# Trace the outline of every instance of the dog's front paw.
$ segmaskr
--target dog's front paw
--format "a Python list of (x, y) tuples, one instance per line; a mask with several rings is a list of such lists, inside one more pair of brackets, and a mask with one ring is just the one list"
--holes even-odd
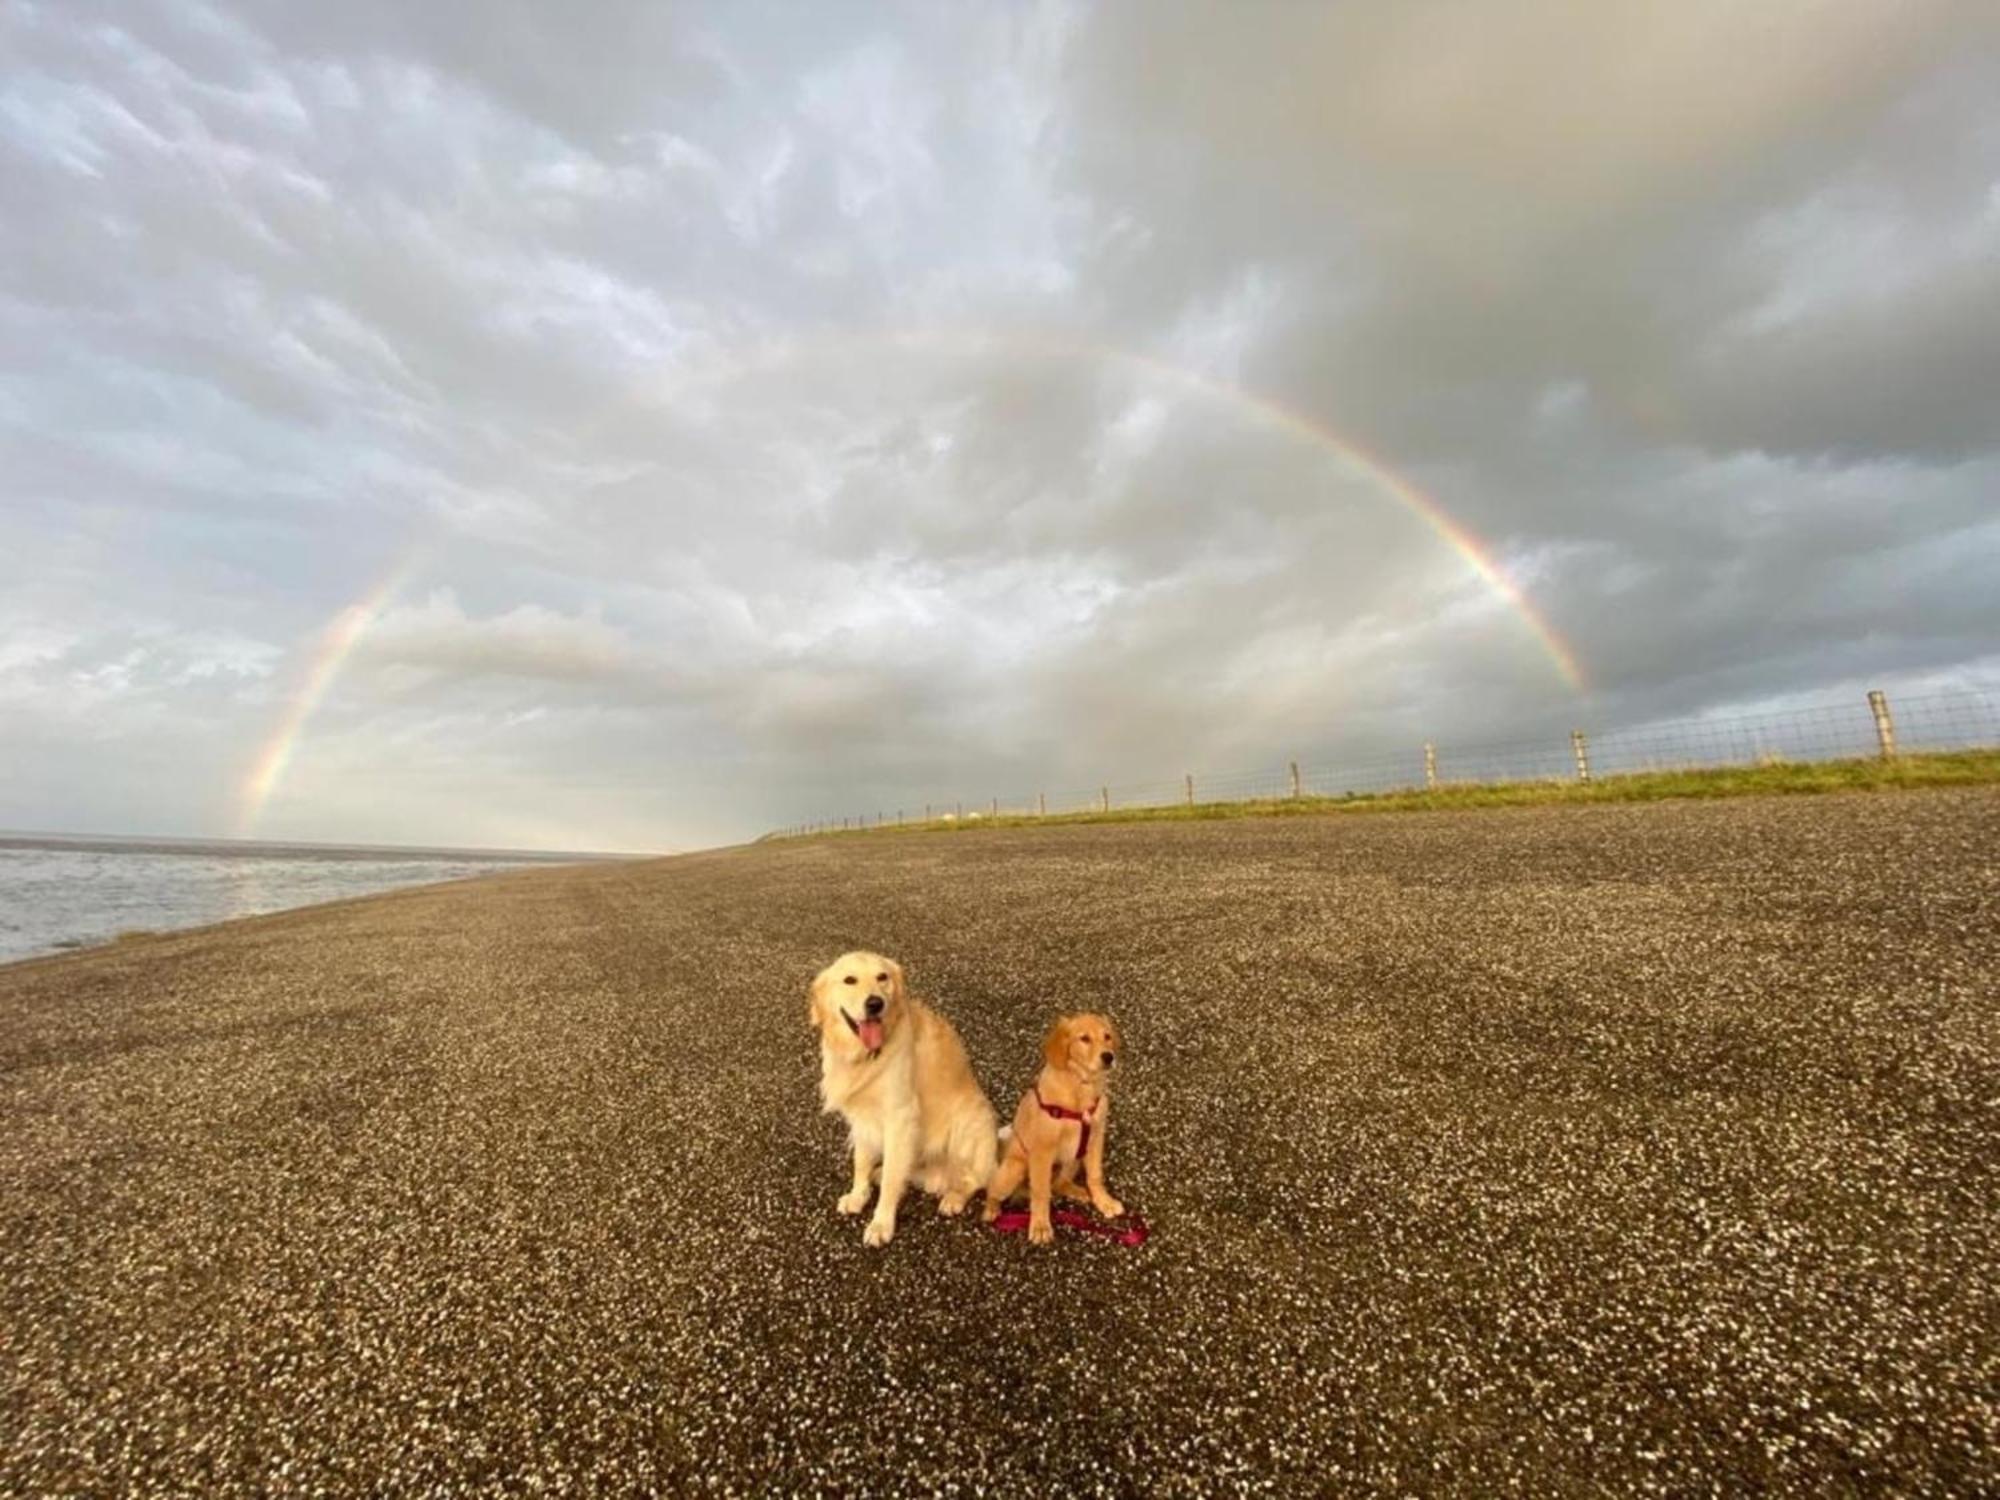
[(1054, 1237), (1051, 1219), (1045, 1216), (1031, 1216), (1028, 1232), (1029, 1241), (1034, 1244), (1041, 1245), (1052, 1243)]
[(982, 1221), (989, 1224), (993, 1223), (997, 1218), (1001, 1210), (1000, 1200), (988, 1193), (985, 1199), (982, 1210)]
[(888, 1244), (893, 1237), (895, 1230), (894, 1220), (877, 1217), (871, 1219), (864, 1231), (863, 1242), (867, 1247), (878, 1247)]
[(951, 1192), (943, 1195), (939, 1201), (939, 1213), (945, 1216), (956, 1216), (962, 1212), (967, 1204), (969, 1195), (963, 1192)]
[(837, 1200), (837, 1208), (840, 1213), (848, 1215), (858, 1214), (866, 1207), (871, 1195), (870, 1189), (863, 1188), (850, 1191)]
[(1118, 1218), (1124, 1214), (1125, 1208), (1121, 1201), (1106, 1194), (1093, 1199), (1094, 1206), (1100, 1215), (1109, 1218)]

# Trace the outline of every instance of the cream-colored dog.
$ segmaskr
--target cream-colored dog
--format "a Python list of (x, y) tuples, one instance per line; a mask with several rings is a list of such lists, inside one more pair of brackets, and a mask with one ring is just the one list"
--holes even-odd
[(835, 960), (812, 981), (808, 1014), (821, 1039), (823, 1109), (841, 1114), (849, 1125), (853, 1154), (852, 1187), (836, 1204), (843, 1214), (858, 1214), (866, 1205), (879, 1167), (880, 1195), (862, 1238), (868, 1246), (884, 1245), (893, 1237), (900, 1200), (909, 1180), (939, 1197), (940, 1213), (957, 1215), (992, 1176), (997, 1156), (997, 1123), (994, 1111), (975, 1080), (961, 1040), (948, 1022), (906, 991), (902, 969), (892, 960), (869, 952), (850, 952)]

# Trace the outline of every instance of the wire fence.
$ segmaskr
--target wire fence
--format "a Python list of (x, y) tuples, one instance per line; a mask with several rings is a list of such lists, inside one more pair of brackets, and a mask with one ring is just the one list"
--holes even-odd
[(1755, 714), (1662, 721), (1593, 734), (1581, 728), (1542, 739), (1475, 745), (1427, 742), (1399, 755), (1287, 762), (1255, 769), (1187, 773), (1177, 780), (1123, 783), (972, 798), (958, 796), (801, 823), (776, 831), (776, 836), (795, 836), (872, 827), (983, 820), (1001, 816), (1040, 816), (1288, 798), (1339, 798), (1503, 783), (1580, 782), (1654, 772), (1837, 761), (2000, 747), (2000, 698), (1970, 690), (1890, 699), (1878, 690), (1855, 702)]

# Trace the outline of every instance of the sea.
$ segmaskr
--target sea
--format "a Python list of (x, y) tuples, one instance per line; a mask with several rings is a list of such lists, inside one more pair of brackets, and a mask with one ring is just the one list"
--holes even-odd
[(585, 862), (614, 856), (510, 851), (403, 849), (233, 841), (92, 837), (0, 832), (0, 964), (100, 944), (130, 933), (169, 931), (416, 885), (483, 876), (522, 866)]

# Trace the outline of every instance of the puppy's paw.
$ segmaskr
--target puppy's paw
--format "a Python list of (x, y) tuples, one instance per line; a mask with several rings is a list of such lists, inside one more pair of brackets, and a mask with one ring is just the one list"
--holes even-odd
[(1051, 1219), (1045, 1216), (1031, 1217), (1028, 1232), (1029, 1242), (1038, 1245), (1044, 1245), (1052, 1243), (1054, 1237)]
[(950, 1217), (959, 1215), (967, 1205), (969, 1195), (963, 1192), (954, 1191), (944, 1194), (939, 1201), (939, 1211), (941, 1215)]
[(985, 1198), (982, 1210), (982, 1221), (989, 1224), (996, 1220), (1001, 1210), (1001, 1201), (989, 1194)]
[(1125, 1208), (1121, 1201), (1107, 1194), (1093, 1199), (1093, 1205), (1099, 1214), (1108, 1218), (1118, 1218), (1124, 1214)]
[(836, 1205), (839, 1212), (846, 1215), (859, 1214), (867, 1205), (872, 1192), (865, 1188), (851, 1191), (839, 1198)]
[(894, 1219), (871, 1218), (864, 1231), (863, 1244), (871, 1248), (887, 1245), (893, 1237), (895, 1230)]

